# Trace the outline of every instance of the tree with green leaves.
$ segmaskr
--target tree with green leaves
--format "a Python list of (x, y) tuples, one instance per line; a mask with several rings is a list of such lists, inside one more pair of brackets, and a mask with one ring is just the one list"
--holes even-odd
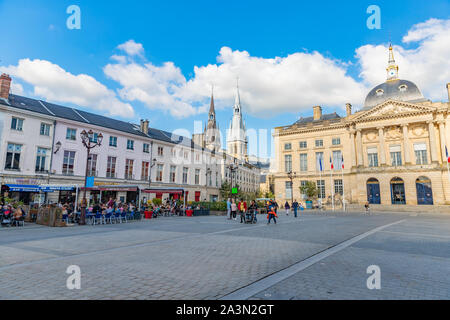
[(318, 190), (315, 182), (311, 181), (306, 181), (306, 183), (302, 186), (300, 188), (300, 193), (306, 195), (308, 199), (309, 200), (313, 200), (318, 194)]

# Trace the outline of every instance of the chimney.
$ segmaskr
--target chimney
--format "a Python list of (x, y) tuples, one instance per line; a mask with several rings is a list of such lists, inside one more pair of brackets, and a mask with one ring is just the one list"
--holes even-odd
[(144, 121), (142, 118), (140, 121), (140, 131), (143, 132), (144, 132)]
[(351, 114), (352, 116), (352, 105), (349, 103), (347, 103), (346, 106), (346, 114), (348, 118)]
[(448, 94), (449, 101), (450, 103), (450, 83), (446, 83), (448, 84), (446, 85)]
[(9, 75), (3, 73), (0, 77), (0, 98), (4, 98), (4, 99), (8, 100), (9, 96), (11, 81), (11, 79)]
[(147, 119), (143, 121), (143, 132), (146, 134), (148, 134), (149, 124), (149, 120)]
[(314, 106), (313, 109), (313, 117), (314, 121), (321, 120), (322, 116), (322, 110), (321, 106)]

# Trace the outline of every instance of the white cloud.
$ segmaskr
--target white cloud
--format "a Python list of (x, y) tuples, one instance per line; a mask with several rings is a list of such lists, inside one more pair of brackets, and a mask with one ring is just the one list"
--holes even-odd
[[(426, 98), (433, 100), (442, 100), (446, 99), (446, 91), (445, 86), (450, 80), (450, 42), (450, 20), (429, 19), (428, 21), (414, 25), (402, 39), (404, 46), (398, 45), (394, 46), (394, 53), (396, 61), (399, 66), (399, 74), (400, 78), (412, 81), (417, 84)], [(386, 79), (386, 69), (388, 58), (388, 45), (366, 45), (356, 49), (356, 55), (361, 67), (361, 76), (365, 84), (370, 86), (374, 86), (382, 82)], [(404, 47), (413, 45), (416, 47), (412, 49)]]
[(13, 78), (16, 77), (30, 84), (34, 87), (34, 94), (50, 101), (61, 103), (72, 103), (80, 106), (87, 107), (97, 110), (106, 111), (111, 115), (116, 116), (120, 116), (129, 118), (134, 116), (134, 111), (131, 105), (123, 102), (118, 99), (114, 91), (110, 90), (91, 76), (84, 74), (74, 75), (66, 71), (57, 65), (45, 60), (37, 60), (23, 59), (19, 61), (17, 66), (11, 66), (0, 68), (2, 72), (9, 73)]
[(130, 40), (118, 46), (117, 48), (124, 51), (129, 55), (132, 56), (137, 55), (141, 55), (144, 53), (144, 49), (142, 44), (138, 43), (137, 44), (134, 40)]
[(123, 64), (127, 62), (127, 57), (118, 55), (114, 55), (110, 57), (112, 58), (111, 59)]
[(14, 78), (13, 81), (11, 83), (11, 92), (14, 94), (19, 95), (23, 95), (24, 91), (23, 87), (20, 83), (14, 82)]

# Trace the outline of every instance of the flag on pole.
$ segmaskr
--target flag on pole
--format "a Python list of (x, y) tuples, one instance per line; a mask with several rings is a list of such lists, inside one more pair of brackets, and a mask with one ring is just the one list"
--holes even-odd
[(323, 170), (322, 163), (322, 159), (323, 158), (319, 157), (319, 162), (320, 172), (324, 171)]
[(344, 170), (344, 159), (342, 154), (341, 164), (342, 162), (342, 170)]
[(448, 163), (450, 163), (450, 159), (448, 151), (447, 146), (445, 147), (446, 155)]
[(332, 160), (332, 158), (330, 155), (330, 160), (331, 170), (334, 170), (334, 164)]

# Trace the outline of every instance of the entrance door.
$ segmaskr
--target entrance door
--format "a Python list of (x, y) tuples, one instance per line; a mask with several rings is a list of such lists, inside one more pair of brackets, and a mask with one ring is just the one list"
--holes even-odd
[(432, 191), (431, 182), (427, 177), (419, 177), (416, 181), (417, 199), (418, 205), (433, 205), (433, 195)]
[(373, 178), (368, 180), (367, 185), (367, 192), (368, 202), (371, 204), (381, 204), (380, 191), (379, 181)]
[(403, 180), (400, 178), (395, 178), (391, 180), (391, 196), (392, 204), (406, 204), (405, 193), (405, 189)]
[(199, 202), (200, 201), (201, 193), (200, 191), (196, 191), (195, 194), (195, 202)]

